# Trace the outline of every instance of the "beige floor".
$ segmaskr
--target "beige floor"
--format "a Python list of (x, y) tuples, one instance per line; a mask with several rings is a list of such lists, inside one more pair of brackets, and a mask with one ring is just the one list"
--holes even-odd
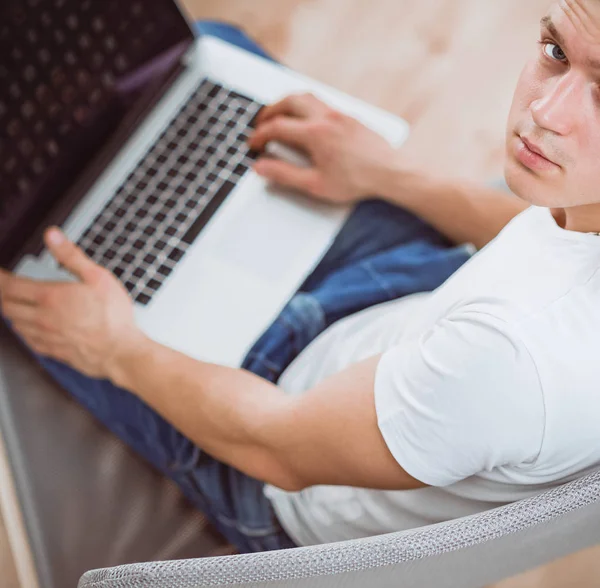
[[(502, 170), (504, 125), (517, 75), (528, 52), (534, 51), (539, 20), (549, 0), (503, 0), (499, 2), (476, 0), (229, 0), (184, 0), (192, 15), (198, 18), (223, 18), (242, 25), (274, 55), (289, 66), (402, 116), (412, 124), (412, 134), (404, 149), (406, 160), (439, 174), (451, 174), (484, 180), (499, 176)], [(595, 548), (499, 584), (493, 588), (549, 588), (584, 587), (600, 585), (600, 548)], [(17, 588), (5, 540), (0, 531), (0, 583), (3, 588)]]

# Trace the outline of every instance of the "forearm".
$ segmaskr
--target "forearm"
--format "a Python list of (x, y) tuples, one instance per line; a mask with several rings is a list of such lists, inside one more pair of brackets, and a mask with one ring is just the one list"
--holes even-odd
[(477, 183), (465, 181), (441, 180), (418, 173), (409, 173), (392, 168), (378, 171), (374, 178), (374, 184), (377, 188), (376, 193), (386, 200), (404, 208), (421, 218), (455, 243), (473, 243), (479, 250), (494, 238), (509, 221), (528, 207), (527, 203), (511, 194)]
[(284, 457), (279, 459), (276, 427), (282, 413), (288, 409), (291, 401), (277, 386), (246, 371), (197, 361), (143, 337), (136, 347), (121, 353), (112, 363), (109, 377), (116, 384), (130, 391), (139, 397), (182, 433), (213, 457), (242, 471), (250, 476), (284, 488), (297, 486)]
[(398, 464), (388, 449), (378, 427), (374, 398), (375, 373), (380, 357), (372, 357), (326, 379), (301, 395), (286, 395), (276, 386), (248, 372), (197, 361), (145, 339), (111, 362), (108, 377), (116, 384), (136, 394), (207, 453), (255, 478), (290, 491), (297, 491), (312, 485), (346, 485), (393, 490), (423, 487), (422, 483), (408, 475)]

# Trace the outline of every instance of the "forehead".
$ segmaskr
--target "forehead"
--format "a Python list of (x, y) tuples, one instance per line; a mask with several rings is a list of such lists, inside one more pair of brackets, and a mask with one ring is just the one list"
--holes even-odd
[(590, 46), (600, 48), (600, 0), (556, 0), (550, 7), (546, 15), (542, 20), (542, 23), (547, 22), (554, 26), (563, 39), (573, 42), (580, 41)]
[(542, 30), (547, 30), (567, 53), (569, 60), (572, 64), (579, 63), (594, 70), (594, 78), (600, 71), (600, 0), (559, 0), (553, 3), (546, 15), (542, 18), (541, 23)]

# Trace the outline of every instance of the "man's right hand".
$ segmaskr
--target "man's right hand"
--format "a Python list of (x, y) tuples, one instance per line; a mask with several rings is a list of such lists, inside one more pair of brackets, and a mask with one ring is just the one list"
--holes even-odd
[(385, 139), (356, 120), (331, 108), (311, 94), (290, 96), (262, 110), (256, 120), (256, 129), (248, 143), (253, 150), (262, 151), (268, 142), (277, 141), (305, 153), (312, 162), (312, 166), (307, 168), (299, 167), (263, 155), (253, 167), (258, 174), (275, 183), (302, 191), (321, 200), (336, 203), (350, 203), (378, 195), (379, 176), (398, 165), (398, 153)]

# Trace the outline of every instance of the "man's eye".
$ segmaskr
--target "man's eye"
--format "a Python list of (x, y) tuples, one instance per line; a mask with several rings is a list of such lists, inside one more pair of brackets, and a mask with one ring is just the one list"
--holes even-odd
[(566, 56), (562, 49), (557, 45), (553, 43), (545, 42), (547, 43), (543, 43), (543, 49), (546, 55), (552, 59), (556, 61), (562, 61), (566, 60)]

